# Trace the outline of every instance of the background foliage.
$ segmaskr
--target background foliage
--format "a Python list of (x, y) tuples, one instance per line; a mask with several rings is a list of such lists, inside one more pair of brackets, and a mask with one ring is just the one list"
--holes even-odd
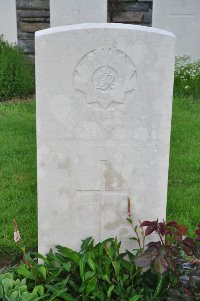
[(184, 97), (188, 97), (193, 100), (198, 99), (200, 99), (200, 60), (194, 61), (189, 58), (191, 57), (183, 56), (184, 57), (179, 57), (176, 59), (175, 70), (174, 94), (174, 95)]
[(25, 97), (29, 95), (34, 93), (34, 69), (32, 65), (30, 65), (23, 53), (16, 45), (11, 45), (6, 41), (4, 41), (2, 36), (0, 36), (0, 101), (8, 99), (15, 97)]

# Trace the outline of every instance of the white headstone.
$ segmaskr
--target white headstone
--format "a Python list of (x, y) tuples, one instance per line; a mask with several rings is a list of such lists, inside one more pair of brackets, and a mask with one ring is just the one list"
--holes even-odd
[(50, 0), (50, 23), (51, 27), (61, 26), (70, 24), (87, 23), (91, 23), (93, 22), (98, 23), (102, 23), (107, 22), (107, 0)]
[(194, 59), (200, 59), (200, 0), (154, 0), (153, 7), (153, 18), (152, 25), (155, 27), (171, 31), (176, 35), (176, 55), (179, 56), (188, 55)]
[(6, 40), (10, 43), (17, 43), (17, 28), (16, 9), (16, 0), (0, 0), (0, 35), (4, 34), (3, 35), (5, 40)]
[(134, 235), (126, 221), (129, 196), (133, 214), (136, 220), (165, 218), (166, 210), (170, 135), (175, 37), (171, 34), (160, 30), (131, 25), (113, 24), (84, 24), (67, 26), (36, 32), (37, 126), (39, 234), (39, 251), (44, 254), (54, 245), (59, 244), (78, 249), (82, 239), (92, 236), (97, 241), (116, 236), (123, 241), (124, 247), (130, 247), (129, 235)]

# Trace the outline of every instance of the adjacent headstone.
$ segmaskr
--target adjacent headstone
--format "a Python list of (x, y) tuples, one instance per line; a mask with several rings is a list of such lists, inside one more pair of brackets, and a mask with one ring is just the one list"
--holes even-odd
[(154, 0), (153, 7), (153, 26), (159, 28), (171, 31), (176, 35), (176, 55), (179, 56), (188, 55), (195, 60), (200, 58), (200, 0)]
[(60, 26), (71, 24), (86, 23), (102, 23), (107, 22), (107, 0), (50, 0), (50, 23), (51, 27)]
[(78, 249), (82, 240), (92, 235), (97, 241), (116, 236), (123, 242), (123, 246), (131, 249), (132, 243), (129, 239), (133, 234), (126, 220), (128, 207), (128, 197), (131, 201), (131, 209), (136, 222), (140, 219), (145, 220), (165, 219), (166, 210), (170, 133), (175, 39), (173, 35), (161, 30), (139, 26), (116, 24), (81, 24), (54, 28), (37, 32), (36, 37), (37, 132), (38, 166), (39, 247), (39, 252), (44, 253), (52, 247), (59, 244)]
[(3, 35), (5, 40), (6, 40), (10, 43), (17, 43), (17, 28), (16, 9), (16, 0), (0, 0), (0, 35), (4, 34)]

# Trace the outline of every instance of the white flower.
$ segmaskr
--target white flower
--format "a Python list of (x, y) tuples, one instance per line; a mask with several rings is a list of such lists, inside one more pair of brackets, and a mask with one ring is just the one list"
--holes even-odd
[(14, 218), (13, 222), (14, 226), (14, 240), (16, 243), (20, 243), (21, 241), (20, 233), (18, 227), (16, 220)]
[(19, 243), (21, 240), (20, 234), (18, 230), (15, 230), (14, 233), (14, 241), (17, 243)]

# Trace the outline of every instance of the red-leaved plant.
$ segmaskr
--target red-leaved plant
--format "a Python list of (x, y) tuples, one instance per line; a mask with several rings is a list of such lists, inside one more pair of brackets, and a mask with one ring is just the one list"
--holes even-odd
[[(160, 291), (165, 275), (176, 277), (175, 286), (170, 290), (171, 296), (169, 300), (200, 300), (200, 223), (195, 233), (195, 238), (193, 239), (186, 236), (187, 232), (187, 228), (175, 221), (171, 221), (167, 223), (165, 221), (159, 222), (158, 219), (155, 221), (147, 221), (139, 222), (142, 235), (138, 233), (138, 227), (134, 225), (130, 209), (130, 199), (128, 199), (128, 216), (127, 220), (131, 225), (136, 235), (135, 239), (138, 243), (139, 247), (139, 254), (137, 253), (134, 261), (136, 265), (145, 270), (150, 269), (159, 275), (158, 290)], [(142, 237), (142, 242), (145, 243), (145, 237), (155, 233), (159, 240), (150, 242), (145, 246), (141, 246), (140, 236)], [(180, 296), (183, 297), (186, 299), (179, 299)]]

